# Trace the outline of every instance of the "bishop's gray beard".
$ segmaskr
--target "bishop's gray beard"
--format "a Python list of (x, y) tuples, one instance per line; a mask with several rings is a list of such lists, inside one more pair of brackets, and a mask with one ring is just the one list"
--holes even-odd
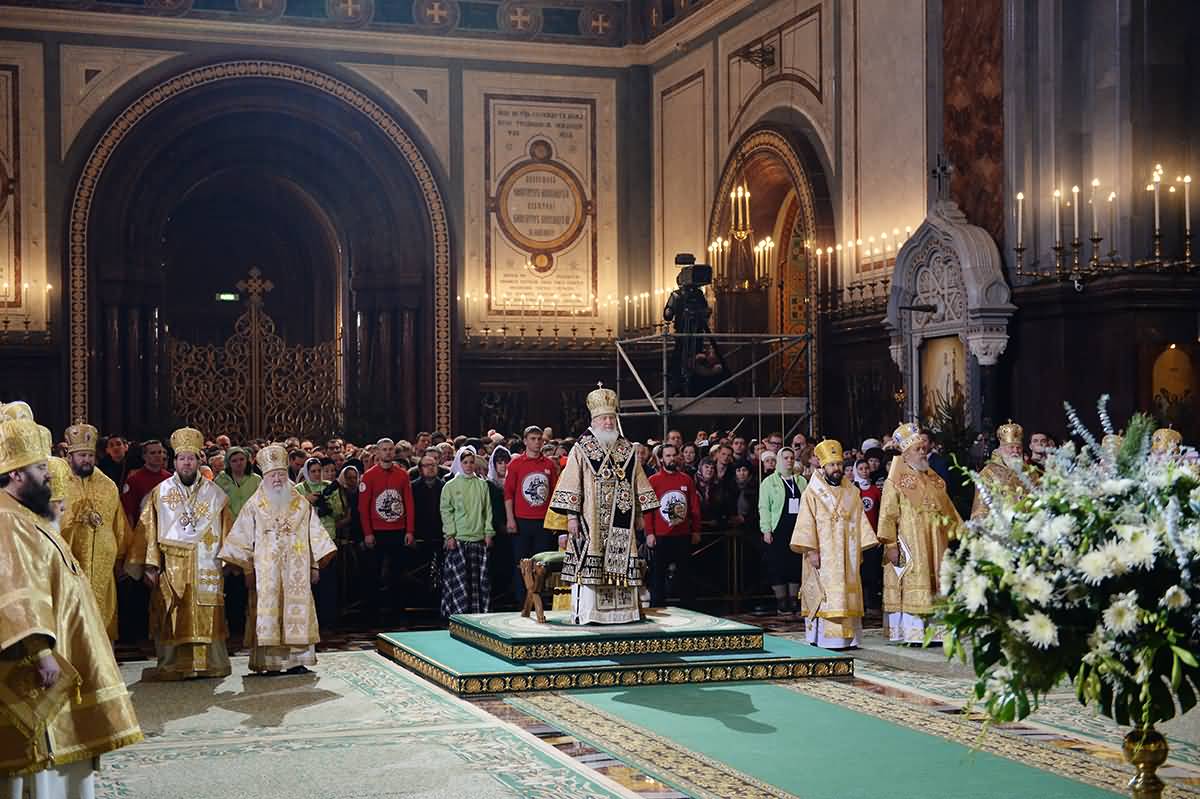
[(1023, 469), (1024, 465), (1024, 459), (1020, 456), (1003, 455), (1002, 459), (1004, 463), (1010, 470), (1019, 471)]
[(593, 434), (600, 443), (607, 448), (611, 448), (619, 436), (619, 431), (615, 430), (608, 431), (592, 429)]
[(281, 487), (277, 488), (272, 485), (264, 483), (262, 487), (268, 500), (268, 502), (273, 511), (278, 512), (285, 510), (295, 495), (295, 490), (291, 485), (286, 483)]
[(927, 459), (925, 459), (915, 464), (911, 463), (909, 465), (916, 470), (922, 472), (927, 472), (930, 467)]

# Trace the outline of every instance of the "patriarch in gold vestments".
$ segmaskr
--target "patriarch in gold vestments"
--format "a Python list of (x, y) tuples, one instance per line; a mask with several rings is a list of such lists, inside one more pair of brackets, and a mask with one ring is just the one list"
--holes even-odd
[(640, 620), (639, 589), (644, 580), (645, 562), (638, 554), (634, 525), (645, 511), (659, 508), (659, 500), (636, 455), (634, 445), (619, 434), (617, 416), (617, 396), (612, 390), (601, 387), (589, 393), (587, 400), (592, 425), (573, 447), (550, 500), (550, 509), (566, 516), (569, 539), (561, 580), (571, 585), (571, 623), (580, 623), (617, 624)]
[(66, 510), (62, 523), (62, 533), (91, 584), (111, 641), (116, 639), (118, 630), (116, 576), (132, 540), (132, 531), (122, 507), (118, 488), (108, 476), (95, 468), (98, 430), (89, 424), (75, 424), (65, 431), (70, 469), (66, 479)]
[[(889, 641), (903, 643), (924, 643), (927, 620), (933, 614), (935, 601), (939, 594), (940, 566), (950, 538), (955, 536), (962, 520), (947, 494), (945, 482), (928, 465), (928, 438), (916, 425), (905, 423), (892, 434), (902, 453), (894, 462), (884, 486), (877, 532), (878, 540), (885, 545), (884, 586), (884, 609)], [(935, 634), (932, 640), (939, 641), (940, 637)]]
[(859, 488), (845, 475), (842, 444), (834, 440), (824, 440), (814, 448), (822, 469), (809, 480), (802, 497), (790, 545), (793, 551), (803, 554), (801, 603), (808, 643), (824, 648), (839, 649), (859, 646), (864, 604), (861, 578), (862, 552), (879, 544), (864, 509)]
[(152, 590), (149, 627), (157, 648), (158, 666), (147, 679), (164, 680), (227, 676), (231, 671), (226, 645), (227, 629), (225, 618), (222, 569), (217, 555), (232, 522), (229, 516), (227, 494), (213, 482), (199, 476), (199, 455), (205, 442), (200, 431), (184, 427), (171, 435), (170, 444), (175, 453), (175, 474), (154, 487), (144, 500), (125, 570), (136, 579), (143, 579)]
[[(1028, 491), (1020, 476), (1023, 472), (1028, 475), (1027, 479), (1032, 479), (1032, 471), (1028, 472), (1024, 459), (1024, 435), (1023, 428), (1011, 420), (997, 429), (999, 445), (986, 465), (980, 470), (979, 477), (988, 495), (994, 496), (1000, 494), (1016, 498), (1023, 496)], [(971, 512), (971, 519), (977, 519), (987, 515), (989, 508), (983, 492), (977, 486)]]
[(288, 451), (281, 445), (271, 445), (260, 450), (255, 459), (263, 475), (262, 483), (241, 510), (218, 555), (223, 562), (243, 572), (248, 590), (246, 643), (250, 650), (250, 669), (257, 673), (303, 673), (316, 664), (315, 645), (320, 639), (312, 586), (319, 580), (319, 569), (333, 559), (337, 549), (310, 503), (293, 489), (288, 473)]
[(142, 740), (142, 734), (116, 662), (89, 581), (56, 527), (69, 466), (57, 458), (52, 468), (49, 457), (51, 438), (49, 431), (26, 416), (0, 422), (0, 796), (32, 798), (94, 796), (94, 781), (99, 755)]

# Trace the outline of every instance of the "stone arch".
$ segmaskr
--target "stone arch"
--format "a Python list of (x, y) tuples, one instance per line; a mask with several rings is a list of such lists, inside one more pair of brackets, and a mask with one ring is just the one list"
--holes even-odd
[[(898, 253), (885, 322), (891, 336), (890, 353), (901, 373), (906, 396), (903, 413), (906, 418), (918, 418), (922, 394), (921, 350), (924, 342), (942, 338), (956, 338), (965, 347), (964, 390), (969, 422), (977, 428), (988, 419), (984, 403), (988, 392), (981, 388), (983, 370), (994, 366), (1008, 344), (1008, 321), (1015, 311), (997, 246), (985, 230), (970, 223), (953, 201), (943, 200), (936, 202), (926, 218)], [(925, 305), (931, 310), (916, 310)]]
[(451, 400), (450, 305), (450, 234), (445, 202), (431, 166), (412, 137), (388, 110), (359, 90), (344, 81), (313, 68), (280, 61), (251, 59), (227, 61), (196, 67), (167, 78), (139, 96), (106, 127), (85, 162), (75, 189), (68, 222), (68, 253), (67, 274), (70, 320), (69, 343), (70, 418), (87, 418), (89, 407), (88, 235), (92, 203), (104, 169), (126, 136), (151, 112), (168, 101), (197, 88), (221, 82), (245, 79), (280, 81), (303, 85), (328, 95), (357, 112), (386, 136), (410, 167), (424, 202), (429, 224), (433, 259), (434, 394), (435, 426), (448, 428)]

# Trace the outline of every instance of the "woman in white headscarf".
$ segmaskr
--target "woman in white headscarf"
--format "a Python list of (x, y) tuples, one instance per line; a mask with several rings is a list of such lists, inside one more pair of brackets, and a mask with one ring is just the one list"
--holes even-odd
[[(478, 454), (472, 445), (467, 445), (457, 450), (453, 461), (450, 468), (450, 473), (449, 477), (452, 478), (464, 474), (462, 463), (463, 454), (470, 454), (473, 458)], [(480, 475), (476, 474), (474, 476), (478, 477)]]

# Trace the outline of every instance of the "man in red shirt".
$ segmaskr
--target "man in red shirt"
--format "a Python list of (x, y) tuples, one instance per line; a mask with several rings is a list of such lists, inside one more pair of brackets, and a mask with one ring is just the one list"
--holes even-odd
[(682, 608), (692, 604), (691, 560), (693, 547), (699, 544), (702, 518), (698, 492), (691, 476), (679, 469), (679, 451), (670, 443), (662, 445), (660, 455), (662, 470), (651, 476), (649, 481), (659, 499), (659, 508), (646, 512), (644, 516), (646, 544), (653, 554), (650, 575), (651, 607), (664, 607), (666, 600), (666, 580), (670, 564), (675, 563), (675, 586)]
[(171, 473), (165, 469), (166, 451), (160, 440), (150, 440), (142, 443), (142, 451), (144, 466), (131, 472), (126, 476), (122, 489), (121, 502), (126, 515), (130, 521), (131, 529), (136, 527), (143, 499), (160, 483), (171, 477)]
[[(415, 507), (411, 482), (407, 470), (394, 463), (395, 445), (390, 438), (382, 438), (375, 445), (375, 463), (362, 477), (358, 501), (365, 546), (369, 549), (377, 550), (375, 574), (375, 591), (376, 603), (372, 609), (379, 620), (385, 607), (396, 608), (401, 604), (401, 580), (406, 547), (411, 548), (415, 543), (413, 511)], [(388, 579), (386, 595), (380, 596), (381, 576), (385, 568)]]
[[(504, 485), (505, 508), (507, 517), (506, 532), (517, 536), (513, 549), (514, 569), (519, 570), (520, 561), (541, 552), (557, 550), (556, 536), (543, 528), (550, 495), (559, 474), (554, 462), (542, 454), (543, 430), (536, 426), (528, 426), (523, 433), (525, 451), (510, 461)], [(524, 602), (524, 583), (518, 572), (513, 582), (516, 589), (518, 605)]]

